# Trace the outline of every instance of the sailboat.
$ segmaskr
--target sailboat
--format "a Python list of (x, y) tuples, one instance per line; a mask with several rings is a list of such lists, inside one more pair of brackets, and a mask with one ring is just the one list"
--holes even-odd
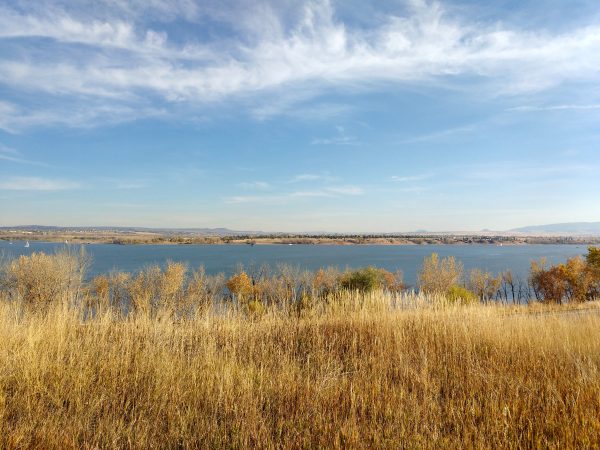
[(29, 241), (26, 241), (25, 246), (25, 248), (29, 248), (30, 246), (30, 245)]

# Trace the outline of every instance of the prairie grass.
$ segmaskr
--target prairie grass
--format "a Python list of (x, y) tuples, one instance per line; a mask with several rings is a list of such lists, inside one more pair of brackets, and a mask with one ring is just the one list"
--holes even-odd
[[(0, 291), (0, 448), (382, 448), (598, 448), (600, 441), (600, 308), (597, 302), (567, 306), (453, 305), (442, 296), (388, 291), (344, 291), (318, 298), (299, 296), (286, 284), (269, 294), (271, 299), (284, 292), (297, 298), (265, 302), (259, 314), (232, 301), (218, 303), (224, 279), (207, 277), (202, 270), (193, 272), (186, 285), (182, 267), (172, 263), (164, 272), (152, 267), (137, 276), (114, 274), (83, 284), (79, 264), (66, 264), (62, 255), (54, 262), (40, 257), (42, 274), (26, 260), (6, 266)], [(122, 297), (133, 304), (124, 313)], [(61, 262), (65, 278), (55, 264)]]
[(483, 447), (597, 447), (600, 439), (600, 322), (598, 314), (564, 315), (532, 315), (526, 307), (485, 306), (390, 309), (385, 294), (372, 293), (360, 308), (349, 293), (346, 304), (322, 313), (298, 318), (272, 310), (255, 320), (236, 310), (217, 315), (209, 311), (186, 320), (174, 320), (170, 314), (120, 316), (109, 310), (83, 321), (80, 309), (57, 307), (44, 314), (23, 314), (15, 304), (0, 303), (0, 448), (83, 448), (380, 447), (394, 448)]

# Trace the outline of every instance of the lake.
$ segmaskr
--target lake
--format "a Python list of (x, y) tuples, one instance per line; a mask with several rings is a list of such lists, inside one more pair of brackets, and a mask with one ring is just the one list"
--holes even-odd
[[(563, 262), (570, 257), (587, 254), (587, 247), (582, 245), (530, 245), (508, 246), (480, 245), (409, 245), (393, 246), (361, 245), (351, 246), (307, 245), (138, 245), (89, 244), (84, 246), (92, 258), (92, 264), (88, 275), (93, 276), (114, 270), (134, 272), (154, 264), (163, 265), (169, 260), (186, 263), (191, 269), (203, 265), (209, 274), (223, 273), (232, 274), (240, 263), (247, 267), (267, 264), (274, 266), (284, 263), (305, 269), (316, 270), (321, 267), (334, 266), (343, 269), (347, 267), (354, 268), (372, 265), (392, 271), (403, 270), (406, 284), (415, 286), (418, 271), (424, 258), (436, 251), (441, 257), (453, 256), (462, 261), (466, 269), (479, 268), (495, 273), (510, 269), (514, 275), (527, 280), (531, 261), (546, 257), (551, 264)], [(0, 241), (0, 253), (8, 257), (28, 254), (41, 251), (51, 253), (65, 246), (65, 244), (31, 241), (29, 249), (24, 247), (24, 242), (16, 241), (11, 245), (6, 241)]]

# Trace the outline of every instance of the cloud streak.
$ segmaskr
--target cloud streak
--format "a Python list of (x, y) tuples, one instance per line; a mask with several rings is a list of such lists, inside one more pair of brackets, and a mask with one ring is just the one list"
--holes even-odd
[[(44, 95), (47, 99), (41, 105), (5, 103), (0, 106), (0, 127), (13, 131), (31, 126), (50, 125), (88, 126), (103, 123), (102, 118), (109, 115), (115, 121), (192, 110), (201, 110), (223, 102), (248, 101), (248, 96), (295, 91), (318, 96), (333, 87), (347, 91), (362, 89), (378, 90), (383, 83), (408, 84), (431, 83), (441, 79), (451, 82), (461, 76), (470, 77), (472, 83), (491, 86), (490, 95), (539, 92), (567, 82), (597, 82), (600, 63), (600, 24), (592, 24), (559, 34), (546, 31), (512, 29), (498, 23), (482, 24), (447, 12), (440, 3), (414, 1), (401, 13), (387, 15), (369, 28), (354, 26), (337, 18), (335, 8), (327, 1), (307, 1), (297, 8), (295, 18), (285, 19), (266, 4), (245, 19), (243, 32), (224, 39), (209, 40), (193, 36), (176, 37), (166, 21), (197, 20), (201, 13), (199, 2), (175, 2), (170, 10), (167, 2), (154, 2), (154, 22), (145, 21), (134, 15), (136, 1), (102, 2), (104, 14), (99, 20), (61, 3), (36, 2), (35, 7), (12, 8), (6, 5), (0, 8), (0, 39), (6, 49), (0, 53), (0, 85), (30, 96)], [(231, 21), (215, 6), (209, 19), (215, 21)], [(40, 39), (44, 39), (46, 52), (41, 52)], [(285, 108), (294, 108), (292, 100)]]
[(261, 204), (276, 204), (289, 202), (296, 199), (312, 199), (345, 196), (356, 196), (364, 194), (364, 190), (360, 186), (344, 185), (342, 186), (331, 186), (313, 190), (301, 190), (275, 195), (261, 195), (239, 196), (228, 197), (225, 203), (234, 204), (254, 203)]
[(77, 189), (81, 187), (80, 183), (67, 180), (42, 178), (38, 177), (9, 177), (9, 178), (0, 182), (0, 190), (21, 191), (56, 191)]

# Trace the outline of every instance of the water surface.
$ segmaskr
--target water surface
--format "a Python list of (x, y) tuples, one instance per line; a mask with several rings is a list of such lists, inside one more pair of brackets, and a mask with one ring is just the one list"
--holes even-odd
[[(521, 245), (517, 246), (473, 245), (406, 245), (392, 246), (370, 245), (342, 246), (330, 245), (134, 245), (90, 244), (83, 246), (92, 257), (92, 264), (89, 271), (90, 276), (115, 270), (133, 272), (154, 264), (164, 266), (168, 260), (186, 263), (191, 269), (203, 265), (209, 274), (223, 273), (232, 274), (240, 263), (246, 266), (289, 264), (304, 269), (315, 270), (321, 267), (355, 268), (372, 265), (392, 271), (403, 270), (406, 283), (414, 286), (418, 271), (424, 258), (434, 252), (438, 253), (441, 257), (454, 256), (463, 262), (466, 269), (478, 268), (497, 273), (509, 269), (517, 276), (527, 279), (531, 261), (546, 257), (551, 264), (563, 262), (570, 257), (587, 254), (587, 247), (580, 245)], [(30, 241), (30, 248), (25, 248), (23, 241), (16, 241), (11, 244), (6, 241), (0, 241), (0, 253), (9, 256), (28, 255), (36, 251), (53, 252), (65, 246), (65, 244)]]

